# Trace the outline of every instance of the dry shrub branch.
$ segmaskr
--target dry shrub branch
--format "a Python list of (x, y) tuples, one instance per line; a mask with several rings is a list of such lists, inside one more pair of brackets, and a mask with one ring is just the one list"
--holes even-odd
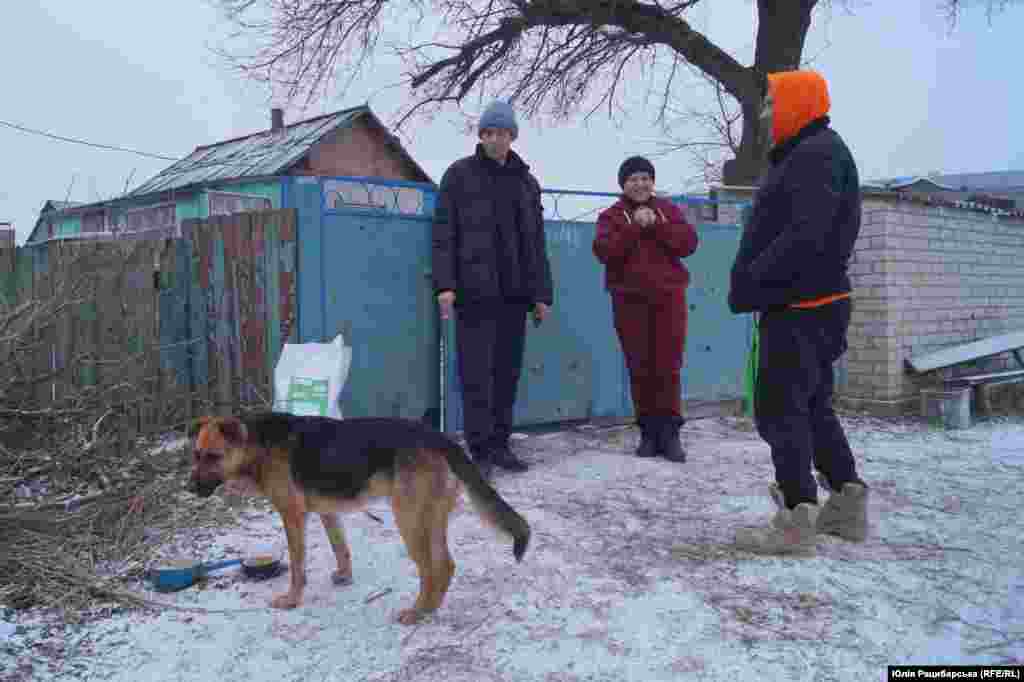
[(199, 406), (190, 386), (182, 384), (167, 364), (168, 348), (160, 343), (160, 313), (179, 304), (161, 299), (159, 266), (166, 255), (161, 242), (50, 244), (27, 274), (23, 261), (0, 252), (0, 285), (9, 284), (0, 299), (0, 606), (17, 607), (60, 607), (70, 614), (97, 602), (132, 601), (119, 585), (144, 571), (155, 548), (180, 527), (202, 523), (202, 508), (191, 508), (182, 487), (187, 460), (186, 424)]

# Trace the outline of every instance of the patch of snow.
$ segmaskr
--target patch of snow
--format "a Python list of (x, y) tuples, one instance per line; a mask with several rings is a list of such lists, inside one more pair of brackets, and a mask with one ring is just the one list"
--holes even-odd
[[(745, 419), (695, 419), (682, 432), (689, 459), (685, 465), (631, 457), (636, 430), (569, 432), (522, 439), (533, 466), (525, 475), (498, 475), (496, 485), (504, 497), (532, 523), (532, 544), (522, 564), (514, 563), (508, 543), (495, 537), (465, 503), (453, 514), (449, 538), (458, 569), (442, 610), (415, 627), (398, 626), (393, 616), (413, 601), (419, 583), (386, 503), (371, 506), (383, 524), (357, 513), (345, 516), (345, 532), (353, 552), (354, 585), (336, 588), (329, 579), (335, 562), (319, 520), (311, 515), (307, 529), (308, 583), (304, 604), (293, 612), (267, 609), (269, 598), (287, 587), (289, 573), (265, 582), (249, 582), (238, 569), (225, 569), (196, 587), (165, 596), (140, 583), (132, 589), (173, 609), (115, 614), (80, 626), (58, 627), (36, 613), (17, 614), (18, 634), (0, 640), (0, 669), (26, 670), (24, 679), (243, 681), (300, 680), (558, 682), (702, 679), (885, 680), (886, 665), (899, 664), (1018, 662), (1024, 659), (1024, 511), (1018, 496), (1024, 467), (1024, 421), (999, 420), (948, 433), (917, 421), (890, 421), (844, 417), (862, 474), (871, 487), (872, 538), (860, 545), (822, 536), (816, 558), (756, 557), (732, 546), (737, 527), (766, 522), (774, 508), (765, 491), (773, 476), (769, 452)], [(166, 547), (163, 555), (211, 561), (267, 551), (287, 557), (281, 521), (276, 514), (251, 510), (238, 526), (215, 533), (199, 529)]]
[(149, 454), (153, 456), (175, 452), (185, 449), (190, 441), (187, 437), (179, 436), (170, 436), (165, 438), (159, 443), (149, 449)]

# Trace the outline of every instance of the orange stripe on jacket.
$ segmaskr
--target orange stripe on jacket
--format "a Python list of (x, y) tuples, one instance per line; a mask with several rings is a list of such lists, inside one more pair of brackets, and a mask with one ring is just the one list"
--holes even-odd
[(849, 298), (852, 295), (848, 292), (828, 296), (816, 299), (795, 303), (790, 305), (792, 308), (807, 309), (820, 307), (843, 299)]

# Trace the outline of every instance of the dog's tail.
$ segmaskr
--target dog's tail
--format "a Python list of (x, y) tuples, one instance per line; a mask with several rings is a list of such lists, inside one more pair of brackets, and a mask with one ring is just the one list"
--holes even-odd
[(482, 476), (479, 470), (459, 444), (452, 442), (445, 452), (449, 466), (458, 479), (466, 486), (468, 495), (475, 509), (486, 524), (512, 537), (513, 543), (513, 553), (516, 560), (521, 561), (526, 551), (530, 537), (530, 528), (527, 520), (514, 510)]

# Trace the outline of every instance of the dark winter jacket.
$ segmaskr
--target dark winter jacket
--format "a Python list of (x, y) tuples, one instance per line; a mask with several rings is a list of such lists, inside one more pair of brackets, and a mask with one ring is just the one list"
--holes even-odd
[(766, 75), (771, 104), (770, 132), (776, 146), (770, 154), (770, 165), (760, 183), (731, 273), (729, 304), (733, 312), (767, 311), (792, 307), (816, 307), (850, 295), (851, 285), (846, 269), (860, 228), (861, 211), (859, 179), (855, 162), (845, 143), (829, 126), (830, 98), (826, 81), (815, 71), (785, 71)]
[(491, 302), (553, 303), (552, 278), (547, 254), (540, 186), (527, 165), (517, 154), (511, 151), (504, 166), (487, 157), (479, 144), (475, 153), (452, 164), (442, 178), (433, 225), (433, 279), (435, 294), (447, 290), (456, 291), (456, 303)]
[(860, 229), (861, 201), (858, 172), (851, 153), (839, 135), (830, 128), (828, 117), (820, 117), (771, 152), (771, 164), (760, 184), (731, 273), (729, 307), (735, 313), (779, 309), (850, 292), (851, 284), (847, 271), (850, 257)]
[(593, 251), (598, 260), (606, 266), (605, 281), (606, 289), (613, 293), (650, 295), (670, 292), (687, 288), (690, 278), (689, 271), (679, 260), (694, 253), (698, 245), (698, 236), (693, 226), (688, 223), (681, 209), (670, 201), (655, 196), (645, 204), (653, 209), (657, 218), (655, 224), (644, 228), (634, 220), (633, 215), (640, 205), (623, 196), (617, 203), (600, 213), (597, 223), (597, 233), (593, 245)]

